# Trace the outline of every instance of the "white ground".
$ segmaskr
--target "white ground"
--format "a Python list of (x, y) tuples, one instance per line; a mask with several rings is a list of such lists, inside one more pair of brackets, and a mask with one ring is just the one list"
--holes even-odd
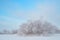
[(56, 35), (48, 37), (41, 37), (43, 36), (37, 37), (24, 37), (16, 35), (0, 35), (0, 40), (60, 40), (60, 34), (56, 34)]

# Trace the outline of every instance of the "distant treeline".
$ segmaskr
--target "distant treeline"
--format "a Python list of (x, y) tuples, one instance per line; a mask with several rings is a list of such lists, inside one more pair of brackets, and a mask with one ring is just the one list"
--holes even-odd
[(0, 34), (16, 34), (17, 32), (17, 30), (15, 30), (9, 31), (5, 29), (5, 31), (4, 29), (1, 33), (0, 31)]

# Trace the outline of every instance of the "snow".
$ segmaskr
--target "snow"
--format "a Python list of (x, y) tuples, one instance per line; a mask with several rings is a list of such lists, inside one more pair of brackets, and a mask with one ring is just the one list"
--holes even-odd
[(60, 34), (56, 34), (56, 35), (44, 37), (42, 36), (38, 36), (38, 37), (36, 36), (32, 37), (33, 36), (27, 37), (28, 36), (25, 37), (17, 35), (0, 35), (0, 40), (60, 40)]

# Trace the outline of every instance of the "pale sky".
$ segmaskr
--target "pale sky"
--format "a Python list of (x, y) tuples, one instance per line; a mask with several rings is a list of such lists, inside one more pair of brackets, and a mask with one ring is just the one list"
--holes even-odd
[(60, 28), (60, 0), (9, 0), (11, 1), (7, 0), (6, 1), (4, 0), (0, 0), (0, 30), (6, 29), (9, 30), (18, 29), (19, 28), (19, 24), (20, 25), (28, 20), (32, 20), (39, 19), (43, 16), (43, 19), (46, 20), (55, 25), (59, 28)]

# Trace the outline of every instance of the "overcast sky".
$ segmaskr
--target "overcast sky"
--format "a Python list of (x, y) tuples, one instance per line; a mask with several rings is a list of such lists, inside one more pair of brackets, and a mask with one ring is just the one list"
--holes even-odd
[(20, 24), (21, 24), (27, 21), (27, 20), (31, 20), (40, 19), (42, 16), (44, 20), (46, 20), (60, 28), (60, 0), (18, 0), (20, 1), (16, 0), (17, 1), (13, 0), (9, 0), (11, 1), (7, 0), (6, 1), (4, 0), (0, 0), (0, 30), (6, 29), (9, 30), (18, 29)]

